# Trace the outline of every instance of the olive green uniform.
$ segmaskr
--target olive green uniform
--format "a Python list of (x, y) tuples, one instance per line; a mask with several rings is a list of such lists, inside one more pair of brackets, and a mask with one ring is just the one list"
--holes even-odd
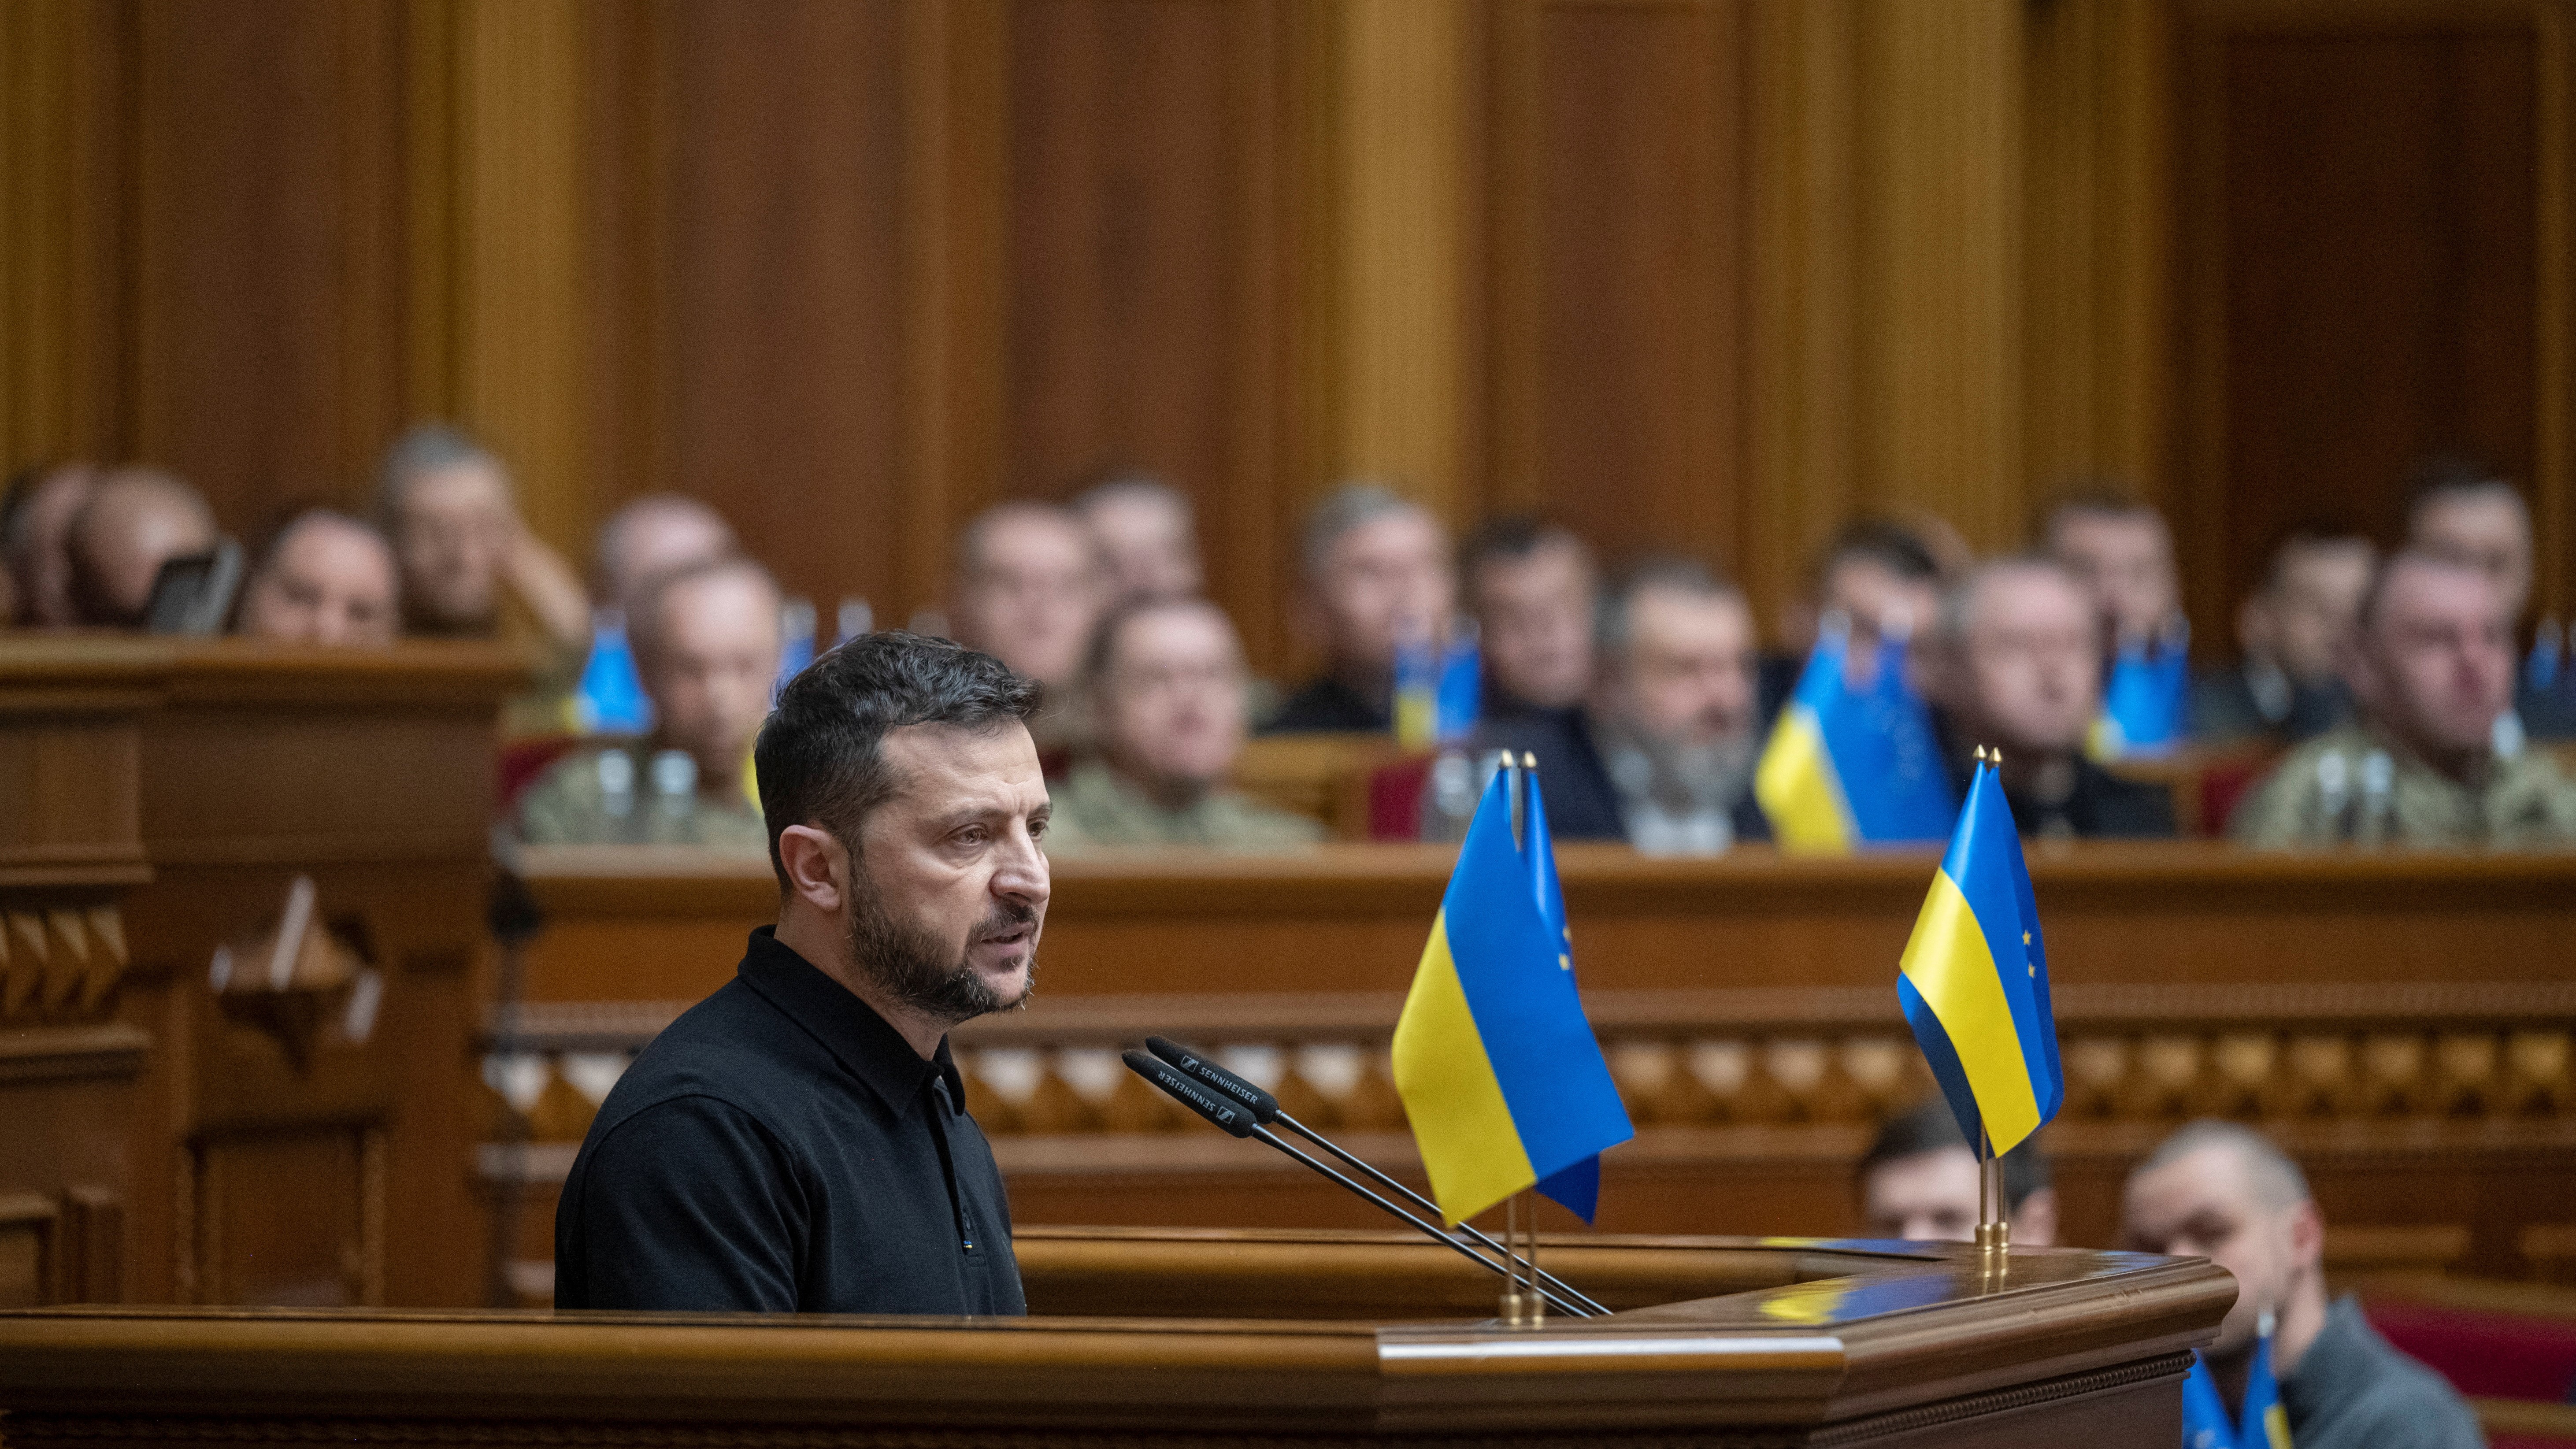
[(2347, 725), (2326, 733), (2287, 755), (2238, 808), (2228, 826), (2231, 837), (2245, 844), (2275, 847), (2353, 842), (2435, 846), (2576, 844), (2576, 788), (2546, 752), (2529, 748), (2510, 758), (2490, 762), (2479, 779), (2465, 784), (2440, 773), (2385, 735), (2360, 725)]
[[(650, 750), (617, 746), (589, 746), (559, 760), (520, 798), (517, 833), (531, 845), (653, 844), (694, 846), (722, 851), (767, 854), (768, 838), (763, 816), (741, 787), (739, 772), (719, 784), (719, 788), (666, 796), (653, 787)], [(628, 788), (611, 789), (621, 778)]]
[(1052, 818), (1045, 840), (1050, 855), (1071, 855), (1102, 847), (1198, 846), (1241, 851), (1284, 850), (1308, 846), (1323, 838), (1323, 827), (1314, 820), (1266, 806), (1234, 790), (1213, 789), (1187, 807), (1171, 809), (1118, 777), (1102, 762), (1094, 758), (1077, 765), (1066, 780), (1051, 788)]

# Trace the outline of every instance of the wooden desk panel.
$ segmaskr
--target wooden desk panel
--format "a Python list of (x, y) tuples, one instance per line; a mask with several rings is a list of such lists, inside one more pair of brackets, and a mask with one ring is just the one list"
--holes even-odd
[[(0, 1315), (0, 1409), (16, 1449), (159, 1443), (217, 1435), (230, 1442), (717, 1444), (748, 1446), (1118, 1444), (1455, 1444), (1467, 1435), (1538, 1449), (1624, 1436), (1708, 1445), (2093, 1443), (2163, 1449), (2177, 1437), (2184, 1349), (2207, 1339), (2234, 1296), (2232, 1279), (2199, 1261), (2041, 1250), (1987, 1271), (1962, 1251), (1700, 1240), (1593, 1241), (1563, 1252), (1567, 1272), (1722, 1292), (1588, 1321), (1505, 1331), (1450, 1310), (1454, 1260), (1428, 1244), (1256, 1234), (1033, 1234), (1026, 1248), (1032, 1301), (1099, 1314), (1013, 1320), (607, 1315), (60, 1311)], [(1178, 1282), (1202, 1290), (1186, 1317), (1139, 1317), (1132, 1309)], [(1256, 1317), (1301, 1282), (1327, 1317)], [(1398, 1317), (1353, 1314), (1411, 1286), (1424, 1290)]]
[[(2259, 1119), (2307, 1162), (2331, 1220), (2354, 1228), (2424, 1230), (2463, 1247), (2441, 1266), (2521, 1274), (2527, 1230), (2576, 1217), (2576, 854), (2260, 855), (2189, 842), (2034, 851), (2072, 1090), (2050, 1138), (2072, 1241), (2108, 1241), (2127, 1164), (2190, 1115)], [(1269, 1074), (1293, 1109), (1397, 1172), (1417, 1172), (1383, 1052), (1449, 865), (1437, 848), (1342, 847), (1275, 860), (1157, 855), (1059, 865), (1032, 1008), (968, 1025), (957, 1036), (978, 1117), (995, 1137), (1020, 1221), (1366, 1227), (1372, 1211), (1255, 1146), (1219, 1138), (1125, 1076), (1114, 1051), (1156, 1031), (1226, 1050)], [(1889, 982), (1935, 863), (1929, 854), (1813, 862), (1746, 850), (1716, 860), (1648, 860), (1612, 847), (1566, 846), (1560, 855), (1586, 998), (1641, 1134), (1607, 1159), (1604, 1226), (1642, 1232), (1845, 1230), (1853, 1225), (1848, 1172), (1877, 1118), (1929, 1090)], [(772, 915), (776, 889), (765, 864), (679, 852), (527, 851), (525, 867), (548, 924), (529, 954), (523, 1044), (542, 1058), (629, 1052), (679, 1009), (729, 978), (744, 932)], [(532, 1101), (535, 1147), (485, 1165), (537, 1187), (522, 1245), (531, 1284), (543, 1283), (548, 1193), (587, 1124), (591, 1101), (560, 1074)]]

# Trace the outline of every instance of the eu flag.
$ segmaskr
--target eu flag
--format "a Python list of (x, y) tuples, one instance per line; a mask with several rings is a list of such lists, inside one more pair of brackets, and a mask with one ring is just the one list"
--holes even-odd
[(1509, 816), (1509, 771), (1496, 772), (1470, 826), (1393, 1037), (1394, 1078), (1443, 1218), (1462, 1222), (1533, 1184), (1589, 1220), (1597, 1191), (1597, 1154), (1634, 1134), (1575, 988), (1541, 807), (1532, 793), (1529, 853), (1514, 843)]
[(1899, 1002), (1937, 1082), (1970, 1144), (1986, 1141), (1996, 1157), (2012, 1149), (2054, 1116), (2063, 1100), (2063, 1083), (2038, 916), (2016, 827), (1991, 763), (1979, 763), (1950, 844), (1900, 962)]
[(2182, 1390), (2183, 1449), (2236, 1449), (2236, 1435), (2213, 1377), (2201, 1355), (2196, 1350)]
[(1927, 710), (1906, 681), (1904, 642), (1892, 638), (1880, 641), (1871, 685), (1857, 690), (1848, 684), (1848, 633), (1831, 629), (1821, 635), (1790, 699), (1781, 711), (1757, 767), (1754, 793), (1784, 850), (1807, 853), (1848, 853), (1860, 845), (1936, 841), (1949, 825), (1958, 807), (1935, 741)]

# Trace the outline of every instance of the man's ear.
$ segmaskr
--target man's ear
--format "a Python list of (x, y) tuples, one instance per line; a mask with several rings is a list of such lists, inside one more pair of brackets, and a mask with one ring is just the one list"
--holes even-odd
[(2306, 1200), (2289, 1209), (2287, 1228), (2294, 1266), (2311, 1270), (2321, 1269), (2324, 1228), (2321, 1213), (2313, 1200)]
[(777, 847), (792, 895), (825, 916), (837, 916), (848, 896), (851, 877), (848, 850), (831, 833), (815, 827), (800, 825), (783, 828)]

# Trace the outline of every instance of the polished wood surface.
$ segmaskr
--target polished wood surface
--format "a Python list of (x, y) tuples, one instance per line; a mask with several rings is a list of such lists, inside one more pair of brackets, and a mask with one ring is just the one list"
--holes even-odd
[[(2576, 1214), (2576, 1063), (2576, 855), (2243, 854), (2214, 844), (2052, 847), (2032, 854), (2071, 1091), (2051, 1132), (2068, 1241), (2108, 1243), (2127, 1166), (2181, 1120), (2210, 1113), (2259, 1121), (2306, 1162), (2337, 1235), (2339, 1268), (2357, 1274), (2453, 1268), (2509, 1277), (2546, 1269), (2527, 1247)], [(974, 1106), (1008, 1172), (1018, 1221), (1360, 1226), (1373, 1211), (1258, 1146), (1221, 1138), (1127, 1077), (1115, 1052), (1156, 1031), (1200, 1043), (1275, 1086), (1296, 1113), (1399, 1173), (1417, 1171), (1384, 1049), (1450, 865), (1437, 847), (1334, 847), (1290, 858), (1139, 856), (1059, 863), (1032, 1007), (961, 1028), (957, 1039)], [(1930, 1090), (1888, 985), (1935, 863), (1928, 854), (1800, 861), (1753, 849), (1707, 860), (1649, 860), (1617, 848), (1567, 845), (1561, 865), (1588, 1007), (1641, 1133), (1606, 1159), (1602, 1225), (1624, 1231), (1832, 1232), (1856, 1225), (1848, 1172), (1878, 1118)], [(525, 1001), (495, 1027), (494, 1051), (521, 1064), (512, 1099), (529, 1143), (484, 1157), (497, 1179), (532, 1182), (542, 1204), (625, 1057), (681, 1008), (729, 978), (746, 930), (772, 916), (776, 888), (764, 862), (638, 852), (528, 851), (522, 863), (547, 924), (528, 950)], [(541, 1289), (550, 1248), (537, 1210), (519, 1243), (525, 1287)]]
[[(1967, 1249), (1709, 1240), (1599, 1240), (1562, 1253), (1565, 1272), (1661, 1279), (1678, 1292), (1718, 1291), (1594, 1321), (1502, 1330), (1440, 1291), (1377, 1313), (1409, 1285), (1456, 1277), (1439, 1248), (1371, 1235), (1031, 1234), (1022, 1247), (1037, 1316), (1020, 1320), (73, 1310), (0, 1314), (0, 1409), (13, 1447), (166, 1441), (220, 1422), (232, 1442), (281, 1443), (322, 1435), (401, 1444), (467, 1433), (480, 1442), (527, 1443), (575, 1430), (586, 1444), (660, 1443), (684, 1425), (695, 1443), (1001, 1445), (1038, 1430), (1056, 1442), (1197, 1444), (1294, 1433), (1307, 1443), (1396, 1443), (1492, 1435), (1532, 1447), (1631, 1432), (1723, 1445), (1837, 1443), (2166, 1445), (2178, 1432), (2183, 1350), (2209, 1336), (2233, 1296), (2234, 1282), (2202, 1261), (2038, 1251), (1985, 1270)], [(1324, 1269), (1323, 1280), (1360, 1296), (1310, 1304), (1366, 1316), (1276, 1317), (1275, 1286), (1315, 1264), (1365, 1264), (1363, 1273)], [(1183, 1317), (1149, 1295), (1177, 1277), (1205, 1289)]]
[[(51, 1217), (20, 1215), (40, 1252), (35, 1297), (133, 1301), (441, 1304), (479, 1301), (486, 1271), (471, 1180), (473, 1035), (489, 991), (481, 976), (491, 760), (498, 703), (526, 684), (527, 662), (498, 646), (420, 644), (382, 652), (329, 651), (221, 640), (0, 636), (0, 804), (0, 886), (11, 943), (0, 970), (0, 1097), (17, 1128), (0, 1136), (0, 1186), (53, 1203)], [(301, 880), (311, 947), (336, 965), (319, 974), (257, 952), (296, 914)]]

